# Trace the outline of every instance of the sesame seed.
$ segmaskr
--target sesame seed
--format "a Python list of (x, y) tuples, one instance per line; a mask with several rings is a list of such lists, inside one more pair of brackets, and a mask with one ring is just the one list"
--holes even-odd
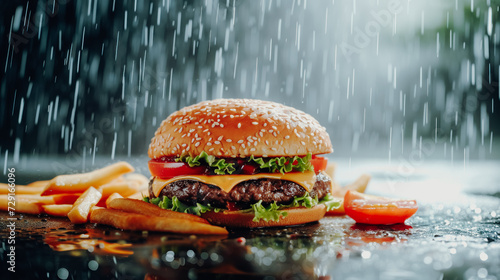
[(226, 139), (226, 142), (231, 143), (233, 141), (230, 139)]
[(256, 148), (251, 148), (250, 151), (252, 152), (256, 151)]
[(276, 151), (278, 150), (274, 147), (272, 147), (271, 150)]
[(217, 140), (220, 140), (218, 141), (222, 140), (223, 136), (219, 136)]
[(301, 141), (301, 144), (305, 146), (307, 144), (303, 141)]
[(241, 128), (241, 123), (238, 123), (237, 127), (240, 128)]
[(258, 125), (258, 122), (252, 122), (253, 125)]
[(237, 143), (239, 144), (241, 144), (245, 141), (241, 140), (238, 140)]
[(200, 144), (200, 142), (196, 142), (195, 145), (195, 147), (198, 147)]
[(220, 143), (220, 141), (214, 141), (215, 144), (219, 145)]

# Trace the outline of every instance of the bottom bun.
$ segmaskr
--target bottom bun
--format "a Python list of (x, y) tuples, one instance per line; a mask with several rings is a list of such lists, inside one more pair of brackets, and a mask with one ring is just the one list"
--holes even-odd
[(212, 224), (222, 226), (240, 228), (276, 227), (296, 225), (308, 223), (317, 221), (324, 217), (326, 213), (326, 209), (325, 205), (321, 204), (311, 208), (300, 207), (296, 208), (291, 208), (282, 210), (288, 212), (286, 217), (281, 216), (278, 221), (267, 221), (261, 220), (257, 222), (253, 222), (254, 214), (250, 213), (245, 213), (241, 211), (225, 211), (217, 213), (212, 211), (204, 213), (201, 216), (206, 219)]

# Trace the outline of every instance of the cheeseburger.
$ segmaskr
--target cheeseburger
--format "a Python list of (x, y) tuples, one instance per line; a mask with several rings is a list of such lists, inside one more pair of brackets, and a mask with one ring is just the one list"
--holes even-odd
[(151, 142), (148, 153), (150, 158), (149, 167), (152, 177), (149, 186), (149, 196), (144, 199), (162, 208), (199, 215), (205, 218), (213, 224), (232, 227), (261, 227), (294, 225), (317, 221), (322, 218), (327, 210), (337, 207), (341, 204), (330, 195), (332, 180), (324, 172), (328, 161), (319, 155), (333, 152), (328, 132), (312, 116), (293, 108), (272, 102), (246, 99), (220, 99), (200, 103), (186, 107), (172, 114), (161, 124)]

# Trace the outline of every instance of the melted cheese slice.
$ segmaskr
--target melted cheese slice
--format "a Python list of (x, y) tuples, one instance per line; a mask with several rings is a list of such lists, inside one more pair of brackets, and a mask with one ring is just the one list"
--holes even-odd
[(251, 175), (191, 175), (179, 176), (174, 178), (168, 179), (155, 178), (152, 185), (152, 190), (156, 197), (158, 197), (161, 191), (166, 185), (179, 180), (191, 180), (203, 182), (203, 183), (217, 186), (226, 192), (230, 192), (234, 186), (244, 181), (267, 178), (265, 179), (277, 179), (289, 181), (296, 183), (305, 188), (309, 192), (312, 190), (316, 181), (316, 174), (312, 171), (307, 171), (305, 172), (295, 172), (282, 174), (280, 173), (262, 173)]

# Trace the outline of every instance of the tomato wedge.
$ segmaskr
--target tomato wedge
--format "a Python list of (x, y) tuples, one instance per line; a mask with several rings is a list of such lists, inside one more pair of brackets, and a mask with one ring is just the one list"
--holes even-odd
[(324, 171), (326, 168), (328, 160), (326, 158), (319, 156), (314, 156), (310, 161), (314, 168), (314, 171), (317, 173), (321, 171)]
[(166, 162), (153, 160), (149, 160), (148, 164), (150, 172), (153, 176), (158, 177), (164, 179), (169, 179), (177, 176), (186, 175), (198, 175), (203, 174), (206, 168), (202, 166), (190, 167), (187, 163), (181, 162)]
[(344, 201), (344, 206), (346, 214), (358, 223), (386, 225), (403, 223), (416, 212), (418, 208), (416, 200), (410, 200), (394, 199), (369, 195), (350, 190), (345, 194)]

